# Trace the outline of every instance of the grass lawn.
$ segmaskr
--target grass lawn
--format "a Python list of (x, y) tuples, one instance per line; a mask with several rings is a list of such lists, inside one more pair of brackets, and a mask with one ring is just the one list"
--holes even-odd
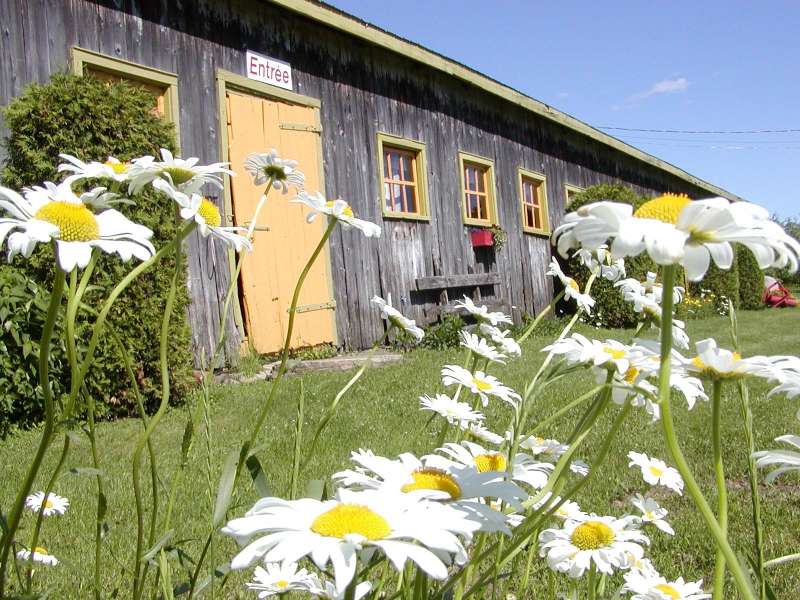
[[(422, 454), (432, 450), (438, 430), (427, 426), (428, 417), (418, 410), (418, 395), (440, 391), (439, 370), (443, 364), (463, 361), (461, 352), (412, 351), (399, 366), (368, 371), (345, 398), (302, 479), (322, 478), (347, 466), (350, 449), (368, 448), (390, 457), (406, 450)], [(214, 388), (211, 421), (212, 474), (209, 479), (205, 457), (205, 436), (200, 432), (176, 507), (174, 539), (193, 557), (209, 528), (213, 492), (224, 456), (247, 436), (258, 404), (266, 395), (268, 382)], [(128, 596), (135, 527), (129, 457), (141, 424), (133, 419), (99, 425), (99, 443), (109, 505), (102, 597)], [(52, 597), (85, 598), (91, 595), (95, 493), (94, 478), (66, 473), (54, 489), (71, 500), (66, 516), (45, 520), (41, 543), (62, 560), (63, 565), (37, 572), (40, 588), (51, 587), (58, 591)], [(259, 455), (269, 474), (269, 482), (275, 494), (284, 495), (288, 487), (297, 395), (302, 381), (306, 396), (306, 431), (311, 432), (323, 409), (352, 374), (345, 373), (303, 375), (286, 381), (261, 437), (263, 445)], [(578, 499), (584, 510), (619, 515), (634, 509), (625, 503), (629, 495), (647, 491), (639, 473), (628, 468), (626, 454), (631, 449), (668, 459), (659, 425), (637, 411), (632, 413), (607, 461)], [(710, 580), (714, 556), (711, 540), (689, 498), (659, 493), (658, 499), (670, 512), (668, 519), (678, 532), (674, 539), (652, 529), (651, 558), (664, 576)], [(738, 396), (732, 386), (726, 394), (723, 444), (729, 480), (730, 527), (735, 548), (744, 554), (751, 553), (751, 522), (746, 470), (746, 451), (740, 425)], [(800, 479), (789, 475), (762, 489), (767, 559), (800, 550)], [(800, 354), (800, 309), (740, 313), (741, 341), (746, 354)], [(674, 413), (683, 448), (709, 498), (713, 495), (709, 403), (699, 403), (691, 413), (677, 400)], [(773, 437), (800, 432), (800, 423), (794, 418), (800, 403), (780, 397), (765, 399), (766, 386), (756, 383), (751, 388), (758, 449), (775, 448)], [(37, 443), (38, 431), (19, 433), (0, 443), (2, 452), (0, 504), (6, 511)], [(167, 486), (178, 456), (187, 415), (186, 408), (171, 409), (154, 436), (163, 486)], [(526, 341), (523, 357), (492, 372), (515, 389), (521, 389), (543, 359), (538, 350), (550, 340), (536, 337)], [(592, 386), (593, 380), (586, 374), (557, 382), (532, 413), (542, 418)], [(771, 582), (779, 598), (800, 598), (800, 569), (796, 562), (771, 570)], [(730, 344), (726, 317), (687, 323), (693, 340), (714, 336), (724, 347)], [(536, 559), (536, 598), (554, 598), (565, 580), (549, 573), (543, 560)], [(233, 577), (216, 598), (251, 598), (255, 595), (242, 589), (244, 574)], [(230, 514), (239, 515), (249, 508), (255, 495), (246, 477)], [(219, 538), (213, 547), (212, 564), (222, 564), (234, 554), (234, 543)], [(88, 443), (76, 445), (68, 460), (68, 468), (91, 466)], [(509, 412), (496, 401), (489, 409), (490, 428), (503, 431)], [(549, 437), (565, 438), (578, 416), (577, 410), (546, 431)], [(590, 331), (590, 335), (628, 340), (631, 331)], [(590, 463), (599, 439), (590, 439), (578, 455)], [(51, 473), (60, 445), (60, 438), (47, 458), (43, 473)], [(27, 513), (18, 539), (28, 541), (32, 519)], [(611, 419), (606, 416), (596, 429), (602, 435)], [(185, 580), (181, 573), (174, 572), (175, 583)]]

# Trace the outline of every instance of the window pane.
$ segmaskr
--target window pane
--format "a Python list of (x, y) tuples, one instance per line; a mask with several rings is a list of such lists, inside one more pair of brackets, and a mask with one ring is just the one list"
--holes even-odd
[(390, 172), (389, 177), (392, 179), (400, 179), (400, 156), (395, 152), (390, 151), (388, 153), (390, 157)]
[(398, 184), (392, 184), (392, 191), (393, 211), (402, 211), (402, 186)]
[(483, 220), (489, 220), (487, 196), (481, 196), (479, 204), (480, 214), (480, 218)]
[(465, 189), (470, 191), (475, 189), (473, 181), (474, 173), (474, 169), (469, 166), (464, 166), (465, 180)]
[(479, 192), (484, 193), (486, 192), (486, 188), (485, 184), (487, 169), (476, 169), (477, 189)]
[(467, 210), (469, 218), (478, 219), (479, 217), (479, 200), (477, 195), (471, 194), (467, 194)]
[(413, 186), (405, 186), (406, 212), (413, 213), (418, 213), (415, 189)]
[(534, 228), (538, 229), (542, 229), (541, 222), (541, 214), (539, 209), (538, 207), (533, 210), (534, 218)]
[(404, 181), (415, 181), (415, 175), (413, 171), (412, 164), (412, 156), (406, 153), (400, 154), (401, 158), (402, 177)]
[(390, 185), (384, 181), (384, 200), (386, 209), (390, 211), (393, 210), (393, 203), (391, 198), (390, 189)]

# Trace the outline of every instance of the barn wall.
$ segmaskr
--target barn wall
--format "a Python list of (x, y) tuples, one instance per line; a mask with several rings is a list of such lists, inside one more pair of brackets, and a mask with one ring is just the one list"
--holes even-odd
[[(481, 272), (462, 221), (457, 156), (460, 150), (494, 159), (499, 223), (509, 234), (507, 246), (496, 255), (496, 268), (503, 276), (502, 294), (519, 312), (537, 313), (552, 297), (551, 281), (544, 274), (551, 250), (548, 239), (521, 232), (516, 170), (521, 167), (546, 174), (551, 226), (557, 226), (564, 213), (564, 183), (585, 187), (602, 182), (625, 182), (641, 193), (685, 192), (695, 197), (709, 195), (700, 188), (445, 74), (262, 1), (234, 0), (225, 4), (201, 0), (178, 3), (163, 1), (0, 0), (0, 105), (6, 104), (28, 82), (45, 82), (52, 72), (68, 68), (70, 47), (74, 45), (179, 74), (181, 146), (184, 156), (197, 156), (204, 162), (218, 161), (219, 132), (215, 69), (244, 74), (246, 48), (292, 63), (296, 92), (320, 99), (326, 195), (348, 199), (358, 216), (383, 224), (382, 238), (369, 241), (355, 231), (337, 230), (330, 243), (340, 342), (349, 347), (366, 347), (382, 334), (382, 325), (369, 301), (374, 294), (391, 295), (410, 316), (420, 319), (430, 298), (412, 291), (416, 277)], [(383, 219), (379, 199), (376, 135), (379, 131), (426, 142), (430, 223)], [(194, 237), (190, 241), (190, 318), (195, 348), (208, 350), (217, 333), (222, 297), (229, 281), (226, 252)], [(240, 341), (229, 320), (229, 351), (235, 352)]]

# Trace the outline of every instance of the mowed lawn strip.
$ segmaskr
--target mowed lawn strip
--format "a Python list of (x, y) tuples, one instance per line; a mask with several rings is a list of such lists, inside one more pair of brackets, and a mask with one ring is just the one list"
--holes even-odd
[[(432, 451), (442, 422), (419, 410), (418, 396), (443, 391), (438, 374), (443, 364), (463, 364), (462, 352), (417, 350), (408, 354), (400, 365), (369, 370), (343, 400), (301, 478), (301, 491), (309, 480), (324, 477), (349, 466), (349, 452), (362, 447), (390, 457), (406, 451), (422, 454)], [(221, 462), (249, 435), (253, 417), (270, 383), (220, 385), (212, 390), (211, 431), (197, 430), (193, 454), (176, 502), (173, 540), (191, 556), (196, 556), (209, 528)], [(131, 482), (131, 453), (142, 423), (132, 418), (98, 425), (98, 435), (108, 503), (108, 534), (104, 543), (103, 595), (128, 594), (136, 525)], [(54, 489), (72, 502), (66, 515), (45, 520), (40, 543), (63, 562), (58, 567), (37, 569), (38, 587), (53, 587), (57, 597), (84, 598), (91, 593), (96, 488), (94, 478), (66, 472)], [(349, 373), (311, 373), (285, 380), (260, 439), (259, 455), (274, 494), (286, 495), (289, 483), (297, 400), (302, 380), (305, 390), (305, 435), (307, 444), (326, 406), (353, 374)], [(636, 409), (626, 423), (608, 459), (577, 500), (586, 511), (617, 515), (636, 511), (628, 502), (630, 495), (649, 491), (638, 472), (628, 468), (626, 455), (631, 449), (668, 460), (659, 423), (651, 424), (649, 416)], [(674, 538), (648, 528), (653, 543), (648, 554), (667, 578), (710, 579), (714, 557), (712, 542), (690, 499), (659, 488), (652, 493), (670, 512), (667, 519), (677, 531)], [(730, 528), (736, 550), (747, 556), (752, 553), (752, 527), (746, 466), (747, 452), (741, 428), (739, 399), (734, 384), (725, 388), (724, 453), (729, 482)], [(767, 559), (798, 551), (800, 544), (800, 478), (787, 475), (771, 486), (762, 486)], [(800, 309), (740, 312), (740, 337), (745, 354), (800, 354)], [(712, 505), (714, 501), (709, 404), (701, 402), (689, 413), (682, 398), (676, 398), (674, 412), (682, 447)], [(795, 417), (800, 401), (766, 397), (769, 386), (756, 381), (750, 385), (758, 449), (776, 448), (773, 437), (800, 432), (800, 422)], [(0, 506), (7, 510), (38, 442), (38, 431), (19, 432), (0, 444), (2, 451)], [(188, 414), (187, 407), (170, 410), (153, 437), (163, 498), (175, 471)], [(540, 350), (552, 338), (532, 337), (525, 344), (523, 357), (489, 371), (510, 386), (521, 391), (544, 359)], [(555, 382), (531, 409), (535, 419), (547, 416), (595, 385), (587, 372)], [(771, 570), (771, 582), (778, 597), (796, 597), (800, 592), (800, 569), (793, 562)], [(728, 319), (721, 317), (687, 323), (693, 341), (714, 336), (722, 347), (730, 347)], [(534, 559), (534, 581), (544, 597), (553, 597), (564, 581), (550, 573), (543, 559)], [(606, 414), (577, 455), (590, 463), (612, 418)], [(245, 473), (229, 516), (240, 516), (257, 498)], [(503, 433), (510, 417), (509, 408), (494, 400), (487, 411), (490, 429)], [(248, 574), (233, 575), (217, 598), (246, 598), (255, 596), (242, 588)], [(220, 565), (229, 560), (237, 548), (231, 540), (217, 538), (208, 564)], [(566, 438), (580, 412), (578, 408), (545, 431), (547, 437)], [(88, 442), (73, 446), (66, 469), (91, 466)], [(629, 340), (632, 330), (598, 330), (582, 326), (578, 330), (591, 337)], [(59, 436), (47, 456), (37, 490), (54, 467), (62, 440)], [(18, 538), (26, 543), (31, 534), (33, 516), (26, 513)], [(173, 579), (176, 584), (187, 579), (176, 564)], [(143, 486), (149, 490), (149, 471), (144, 465)], [(213, 450), (210, 466), (205, 459), (207, 446)]]

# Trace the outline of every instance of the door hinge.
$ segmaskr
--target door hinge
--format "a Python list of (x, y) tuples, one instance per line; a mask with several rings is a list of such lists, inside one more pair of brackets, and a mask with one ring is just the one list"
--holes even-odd
[(279, 128), (283, 130), (302, 131), (318, 133), (322, 132), (321, 126), (295, 123), (279, 123)]
[[(330, 309), (336, 309), (336, 301), (331, 299), (331, 301), (323, 303), (312, 304), (297, 306), (295, 310), (296, 313), (310, 312), (319, 310)], [(291, 311), (287, 308), (287, 312)]]

